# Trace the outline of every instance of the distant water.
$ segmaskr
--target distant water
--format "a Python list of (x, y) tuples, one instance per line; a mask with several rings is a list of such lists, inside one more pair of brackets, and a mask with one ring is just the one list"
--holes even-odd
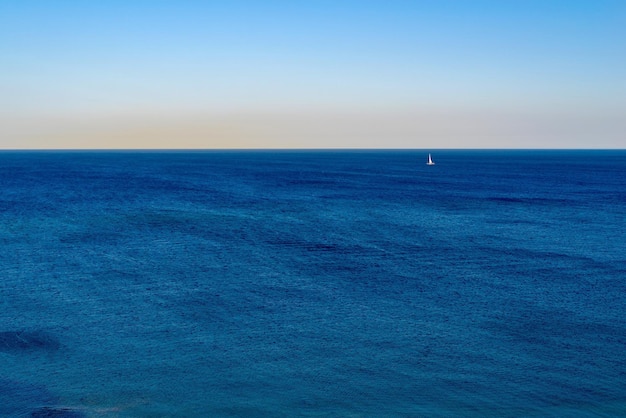
[(1, 152), (0, 164), (0, 416), (67, 417), (390, 416), (561, 417), (626, 416), (626, 151), (433, 151), (436, 166), (426, 166), (427, 151), (297, 152)]

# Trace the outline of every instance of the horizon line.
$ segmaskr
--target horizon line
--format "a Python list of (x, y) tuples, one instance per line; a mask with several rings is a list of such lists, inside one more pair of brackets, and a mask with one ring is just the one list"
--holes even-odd
[(356, 147), (308, 148), (303, 147), (285, 148), (281, 147), (253, 148), (223, 148), (217, 147), (215, 148), (0, 148), (0, 152), (61, 152), (65, 151), (72, 152), (140, 152), (144, 151), (149, 152), (198, 152), (227, 151), (231, 152), (244, 151), (332, 151), (424, 151), (491, 151), (626, 151), (626, 147), (622, 148), (592, 148), (574, 147), (570, 148), (560, 147), (544, 148), (522, 147), (510, 147), (498, 148), (488, 147), (458, 148), (422, 148), (390, 147), (386, 148), (370, 147), (366, 148)]

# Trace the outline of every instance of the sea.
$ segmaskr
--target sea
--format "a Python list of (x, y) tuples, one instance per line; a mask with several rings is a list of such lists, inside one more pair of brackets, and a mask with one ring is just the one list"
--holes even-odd
[[(212, 151), (2, 151), (0, 159), (0, 417), (626, 417), (626, 150), (216, 150)], [(430, 151), (436, 165), (425, 165)]]

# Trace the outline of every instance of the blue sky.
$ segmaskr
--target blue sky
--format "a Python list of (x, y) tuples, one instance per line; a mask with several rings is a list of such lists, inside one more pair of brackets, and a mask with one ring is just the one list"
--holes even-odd
[(482, 147), (626, 147), (626, 1), (593, 0), (493, 1), (244, 1), (54, 1), (0, 0), (0, 148), (137, 148), (390, 147), (413, 148)]

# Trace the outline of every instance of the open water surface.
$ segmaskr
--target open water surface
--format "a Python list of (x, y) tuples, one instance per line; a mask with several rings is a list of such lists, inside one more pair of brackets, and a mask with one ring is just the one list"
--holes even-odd
[(433, 151), (435, 166), (425, 165), (427, 153), (414, 151), (0, 152), (0, 417), (67, 417), (392, 416), (533, 416), (626, 416), (626, 151), (447, 151)]

